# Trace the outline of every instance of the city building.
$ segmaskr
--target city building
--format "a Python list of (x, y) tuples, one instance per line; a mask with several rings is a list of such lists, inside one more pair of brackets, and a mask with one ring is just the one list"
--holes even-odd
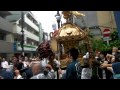
[(48, 41), (49, 39), (48, 33), (47, 32), (43, 32), (43, 41)]
[[(24, 22), (23, 20), (24, 24), (23, 23), (24, 27), (23, 29), (24, 33), (24, 50), (25, 56), (32, 56), (36, 55), (36, 50), (39, 44), (40, 42), (41, 44), (43, 36), (40, 34), (44, 32), (43, 31), (40, 21), (39, 23), (38, 21), (32, 13), (33, 12), (27, 11), (22, 11), (24, 14)], [(12, 22), (13, 26), (13, 33), (12, 37), (13, 41), (11, 41), (15, 44), (13, 45), (14, 53), (14, 54), (18, 55), (21, 54), (22, 49), (21, 47), (21, 43), (20, 43), (22, 39), (21, 37), (22, 35), (22, 31), (21, 33), (22, 28), (21, 25), (22, 25), (21, 21), (22, 23), (21, 16), (21, 11), (9, 11), (14, 15), (7, 16), (6, 19), (10, 22)]]
[(39, 43), (42, 43), (43, 41), (44, 35), (43, 37), (44, 29), (42, 27), (41, 23), (39, 23), (39, 33), (40, 31), (39, 35), (40, 33), (39, 38)]
[(120, 38), (120, 11), (114, 11), (114, 13), (116, 24), (118, 32), (119, 40)]
[(114, 15), (113, 11), (79, 11), (84, 14), (85, 14), (85, 16), (77, 18), (73, 17), (72, 22), (84, 29), (85, 27), (86, 29), (86, 27), (90, 29), (90, 34), (94, 36), (96, 39), (103, 38), (103, 30), (105, 29), (109, 29), (112, 33), (115, 29), (116, 31), (116, 24)]
[(8, 11), (0, 11), (0, 57), (6, 57), (10, 56), (11, 53), (14, 53), (12, 39), (11, 40), (13, 30), (13, 26), (10, 22), (5, 19), (7, 16), (11, 15), (13, 14)]

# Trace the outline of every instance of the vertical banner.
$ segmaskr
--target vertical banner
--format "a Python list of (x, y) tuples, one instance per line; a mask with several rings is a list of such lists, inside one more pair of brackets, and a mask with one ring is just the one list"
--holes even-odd
[(118, 32), (119, 40), (120, 38), (120, 11), (114, 11), (114, 13), (116, 24)]

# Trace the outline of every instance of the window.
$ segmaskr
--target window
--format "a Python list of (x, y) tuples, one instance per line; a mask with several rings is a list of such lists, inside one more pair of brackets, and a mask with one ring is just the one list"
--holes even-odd
[(101, 36), (102, 34), (100, 29), (90, 29), (90, 34), (94, 36)]
[(34, 34), (38, 36), (39, 36), (39, 33), (35, 31), (34, 30)]
[(28, 12), (27, 17), (28, 19), (37, 26), (38, 26), (37, 22)]
[(26, 28), (26, 30), (31, 33), (35, 35), (39, 36), (39, 33), (31, 27), (28, 25), (26, 25), (27, 30)]
[(14, 38), (14, 41), (17, 42), (19, 40), (16, 38)]
[(5, 40), (6, 34), (0, 33), (0, 40)]
[(34, 40), (34, 45), (37, 46), (39, 45), (39, 43), (35, 41)]
[[(33, 34), (37, 36), (39, 36), (39, 32), (38, 32), (26, 23), (24, 23), (24, 29)], [(21, 27), (21, 22), (20, 20), (18, 26)]]
[(29, 38), (27, 38), (27, 44), (37, 46), (39, 45), (39, 42), (36, 41)]
[(29, 13), (27, 14), (27, 18), (31, 20), (31, 17)]

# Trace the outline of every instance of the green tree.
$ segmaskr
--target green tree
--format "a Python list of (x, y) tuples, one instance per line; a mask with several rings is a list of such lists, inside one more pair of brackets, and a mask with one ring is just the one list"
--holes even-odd
[(92, 42), (93, 50), (99, 50), (103, 52), (107, 52), (111, 51), (113, 47), (117, 47), (120, 48), (120, 41), (118, 37), (118, 33), (119, 32), (115, 31), (111, 34), (111, 40), (108, 46), (107, 43), (102, 40), (103, 39), (99, 40), (92, 39)]
[(112, 40), (110, 42), (110, 46), (113, 47), (115, 46), (116, 47), (120, 48), (120, 41), (118, 36), (118, 32), (116, 31), (115, 31), (111, 34), (111, 38)]

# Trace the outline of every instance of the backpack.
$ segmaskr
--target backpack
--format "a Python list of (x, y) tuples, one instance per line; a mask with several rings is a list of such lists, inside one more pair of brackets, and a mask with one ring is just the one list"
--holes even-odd
[(80, 62), (77, 62), (75, 65), (77, 75), (77, 79), (81, 79), (81, 75), (82, 69)]

